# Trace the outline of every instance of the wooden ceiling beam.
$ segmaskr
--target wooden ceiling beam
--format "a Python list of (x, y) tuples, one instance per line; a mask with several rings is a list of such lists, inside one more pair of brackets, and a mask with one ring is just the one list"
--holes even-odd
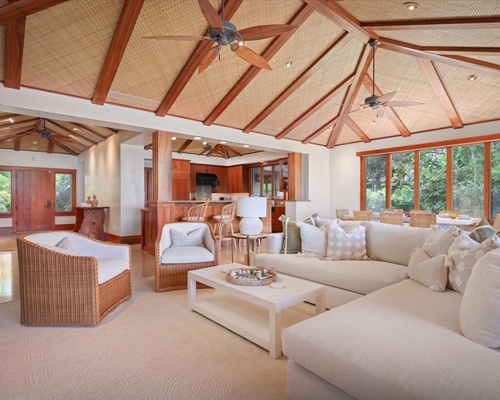
[[(403, 137), (407, 137), (411, 136), (410, 132), (406, 126), (399, 117), (392, 107), (384, 107), (385, 114)], [(367, 74), (364, 79), (363, 82), (364, 85), (370, 93), (374, 87), (375, 93), (378, 96), (384, 95), (377, 85), (373, 85), (373, 81), (371, 77)]]
[(303, 84), (310, 78), (350, 41), (352, 37), (348, 32), (344, 32), (339, 38), (332, 43), (326, 51), (313, 61), (313, 63), (303, 72), (282, 92), (253, 120), (243, 129), (243, 132), (249, 133), (275, 110), (286, 100)]
[(422, 58), (461, 68), (469, 69), (473, 69), (477, 72), (482, 72), (495, 75), (500, 76), (500, 65), (495, 64), (460, 56), (448, 56), (426, 52), (419, 46), (408, 43), (381, 37), (379, 40), (380, 43), (378, 47), (384, 49), (408, 55), (419, 58)]
[(0, 138), (0, 143), (8, 141), (10, 141), (13, 139), (19, 139), (25, 136), (28, 136), (37, 132), (33, 131), (33, 130), (26, 131), (24, 130), (22, 131), (20, 130), (19, 132), (13, 133), (11, 135)]
[(416, 58), (427, 79), (435, 93), (449, 120), (454, 129), (463, 128), (463, 124), (447, 92), (435, 67), (431, 61), (426, 59)]
[(356, 74), (352, 84), (350, 87), (346, 101), (342, 107), (340, 113), (340, 117), (333, 129), (327, 144), (327, 148), (333, 148), (340, 134), (341, 130), (358, 94), (364, 79), (373, 59), (373, 52), (369, 46), (365, 46), (359, 58), (356, 69)]
[(236, 156), (242, 156), (242, 154), (238, 151), (232, 147), (227, 145), (225, 145), (226, 150), (231, 152)]
[(13, 89), (19, 89), (21, 84), (23, 53), (25, 32), (26, 18), (24, 17), (8, 22), (5, 26), (5, 34), (4, 40), (5, 44), (4, 49), (4, 86)]
[[(196, 70), (205, 56), (213, 45), (213, 41), (202, 41), (197, 46), (181, 70), (181, 72), (172, 85), (160, 104), (155, 113), (156, 116), (165, 116), (168, 112), (196, 71)], [(244, 0), (226, 0), (224, 8), (224, 17), (226, 21), (230, 21), (233, 16)]]
[(371, 140), (361, 128), (353, 121), (351, 117), (348, 116), (345, 121), (347, 125), (352, 130), (364, 143), (368, 143), (372, 141)]
[(363, 28), (361, 22), (349, 13), (334, 1), (326, 0), (303, 0), (307, 3), (314, 7), (318, 11), (333, 21), (343, 29), (349, 32), (359, 40), (366, 43), (370, 39), (378, 39), (378, 35), (374, 32), (369, 32)]
[(53, 141), (49, 141), (47, 148), (47, 152), (48, 154), (52, 154), (54, 149), (54, 143)]
[(33, 128), (36, 117), (32, 120), (28, 120), (22, 121), (16, 123), (12, 123), (9, 125), (3, 125), (0, 129), (0, 134), (3, 133), (9, 132), (20, 128)]
[(76, 138), (79, 138), (91, 144), (90, 145), (90, 146), (95, 145), (99, 142), (94, 140), (92, 140), (80, 134), (76, 131), (70, 130), (66, 128), (58, 123), (53, 121), (54, 120), (46, 120), (47, 124), (50, 130), (50, 126), (54, 126), (61, 131), (67, 134), (68, 137), (72, 136)]
[(20, 137), (16, 137), (14, 143), (14, 150), (16, 151), (20, 151), (21, 149), (21, 139)]
[(435, 53), (443, 55), (450, 55), (473, 56), (497, 56), (500, 52), (500, 47), (470, 47), (436, 46), (421, 46), (422, 51)]
[(183, 143), (177, 152), (180, 154), (184, 153), (185, 151), (193, 141), (194, 140), (188, 139)]
[(281, 139), (288, 135), (292, 131), (308, 119), (314, 114), (322, 108), (347, 86), (350, 84), (355, 74), (353, 73), (342, 81), (329, 92), (319, 100), (312, 106), (290, 124), (281, 132), (274, 138)]
[[(204, 121), (204, 125), (212, 125), (215, 121), (258, 74), (261, 70), (261, 68), (252, 65), (248, 69), (238, 81), (212, 111)], [(264, 51), (261, 55), (268, 62), (286, 43), (293, 35), (297, 29), (293, 29), (276, 37)], [(301, 26), (314, 11), (314, 7), (304, 4), (296, 14), (291, 19), (288, 23), (288, 25), (292, 25), (297, 27)]]
[(361, 27), (368, 30), (379, 31), (408, 30), (422, 30), (465, 29), (500, 29), (500, 16), (494, 16), (492, 17), (481, 17), (473, 18), (469, 17), (463, 18), (437, 19), (418, 19), (410, 20), (388, 21), (377, 21), (361, 23)]
[(77, 152), (68, 146), (65, 145), (61, 143), (57, 140), (51, 135), (46, 139), (50, 142), (54, 142), (54, 145), (58, 147), (72, 155), (77, 156), (78, 154)]
[(103, 105), (107, 97), (113, 81), (115, 77), (125, 51), (144, 3), (144, 0), (125, 0), (122, 11), (103, 65), (92, 99), (92, 104)]
[(115, 131), (108, 128), (102, 127), (101, 128), (109, 132), (109, 134), (105, 135), (100, 132), (94, 127), (92, 125), (84, 124), (75, 124), (76, 128), (80, 128), (92, 134), (101, 138), (101, 139), (105, 139), (110, 136), (116, 133)]
[(43, 10), (67, 1), (68, 0), (17, 0), (19, 1), (12, 2), (0, 8), (0, 25), (6, 24), (13, 21), (23, 18), (29, 15)]

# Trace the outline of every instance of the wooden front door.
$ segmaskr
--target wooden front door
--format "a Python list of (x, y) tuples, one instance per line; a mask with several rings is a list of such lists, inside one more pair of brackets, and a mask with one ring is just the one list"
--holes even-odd
[(49, 171), (25, 170), (18, 170), (16, 173), (16, 201), (17, 207), (15, 215), (15, 228), (17, 232), (22, 232), (48, 230), (53, 229), (55, 216), (54, 211), (54, 198), (55, 194), (53, 177), (53, 173)]

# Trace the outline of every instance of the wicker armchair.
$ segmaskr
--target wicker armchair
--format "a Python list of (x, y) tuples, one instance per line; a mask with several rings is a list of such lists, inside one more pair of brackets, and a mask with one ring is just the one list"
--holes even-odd
[[(212, 228), (209, 224), (205, 223), (191, 222), (165, 223), (158, 236), (155, 246), (155, 289), (157, 292), (183, 289), (187, 289), (187, 276), (189, 271), (218, 265), (218, 250), (217, 241)], [(181, 243), (174, 243), (172, 236), (172, 230), (176, 230), (177, 234), (180, 232), (187, 236), (192, 232), (200, 228), (202, 229), (202, 246), (185, 246)]]
[(207, 210), (209, 203), (205, 203), (190, 207), (188, 211), (188, 215), (182, 218), (182, 221), (187, 222), (205, 222), (205, 219)]
[(374, 219), (374, 215), (373, 211), (353, 211), (353, 219), (356, 221), (373, 221)]
[(383, 223), (398, 225), (403, 225), (404, 223), (403, 217), (403, 213), (398, 212), (386, 211), (380, 213), (380, 222)]
[[(76, 233), (60, 231), (24, 235), (17, 238), (17, 245), (19, 262), (21, 313), (21, 324), (27, 325), (78, 326), (96, 325), (112, 309), (132, 296), (131, 254), (130, 246), (107, 243), (92, 239)], [(70, 245), (65, 247), (58, 246), (64, 241)]]
[(415, 227), (429, 228), (431, 225), (435, 225), (437, 222), (437, 216), (438, 215), (430, 213), (412, 212), (410, 214), (410, 226)]

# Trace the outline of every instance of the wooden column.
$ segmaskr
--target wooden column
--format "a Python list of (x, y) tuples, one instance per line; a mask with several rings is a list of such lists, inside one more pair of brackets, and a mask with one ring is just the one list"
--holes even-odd
[(302, 200), (302, 153), (288, 153), (288, 200)]
[(172, 201), (172, 135), (170, 132), (160, 131), (153, 132), (153, 201)]

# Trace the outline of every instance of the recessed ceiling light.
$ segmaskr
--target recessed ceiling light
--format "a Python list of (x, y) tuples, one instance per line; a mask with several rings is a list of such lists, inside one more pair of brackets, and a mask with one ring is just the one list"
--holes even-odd
[(247, 148), (251, 146), (247, 144), (246, 144), (242, 146), (245, 148)]
[(207, 141), (205, 141), (201, 144), (206, 145), (207, 145)]
[(12, 123), (14, 122), (13, 118), (9, 118), (8, 121)]
[(198, 136), (194, 137), (194, 140), (201, 140), (201, 137), (196, 137)]
[(78, 128), (74, 127), (76, 128), (73, 128), (73, 131), (78, 131)]
[(284, 67), (290, 68), (292, 66), (293, 62), (294, 61), (287, 61), (284, 65), (286, 66)]
[(70, 134), (69, 136), (68, 134), (68, 138), (74, 138), (74, 136)]
[(177, 139), (174, 135), (172, 138), (172, 140), (176, 140)]
[(33, 144), (37, 144), (37, 141), (33, 141)]
[(408, 10), (412, 11), (418, 8), (419, 6), (419, 4), (414, 2), (405, 2), (404, 5)]
[(467, 78), (469, 81), (473, 81), (477, 79), (477, 75), (473, 74), (469, 75)]
[(220, 144), (225, 144), (228, 142), (226, 141), (220, 141)]

